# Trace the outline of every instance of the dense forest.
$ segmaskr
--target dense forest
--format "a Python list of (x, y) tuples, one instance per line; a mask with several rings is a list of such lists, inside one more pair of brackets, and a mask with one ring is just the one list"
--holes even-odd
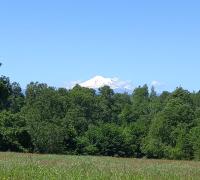
[(139, 158), (143, 157), (152, 158), (181, 159), (200, 159), (200, 92), (190, 92), (180, 87), (176, 88), (173, 92), (163, 92), (158, 95), (153, 88), (149, 90), (147, 85), (140, 86), (134, 90), (132, 94), (125, 94), (116, 93), (108, 86), (103, 87), (96, 91), (92, 89), (84, 88), (77, 85), (72, 89), (56, 88), (43, 84), (31, 82), (27, 87), (25, 94), (18, 83), (11, 83), (8, 77), (2, 76), (0, 79), (0, 151), (8, 151), (42, 153), (75, 154), (88, 155), (118, 156), (123, 157), (134, 157)]

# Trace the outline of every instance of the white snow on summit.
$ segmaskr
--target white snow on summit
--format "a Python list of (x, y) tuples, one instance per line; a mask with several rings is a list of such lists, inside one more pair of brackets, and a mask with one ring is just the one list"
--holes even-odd
[(115, 90), (116, 89), (122, 89), (126, 91), (127, 90), (132, 90), (133, 88), (133, 86), (130, 81), (123, 81), (117, 78), (106, 78), (102, 76), (96, 76), (91, 79), (81, 83), (79, 83), (80, 86), (90, 88), (97, 89), (101, 87), (106, 86), (106, 85), (111, 87), (111, 88)]

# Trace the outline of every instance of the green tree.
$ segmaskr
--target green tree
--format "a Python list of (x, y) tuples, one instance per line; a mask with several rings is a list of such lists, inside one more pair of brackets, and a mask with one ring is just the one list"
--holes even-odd
[(134, 119), (133, 121), (135, 121), (141, 117), (139, 116), (147, 115), (149, 112), (149, 94), (147, 85), (142, 86), (144, 87), (140, 87), (140, 86), (134, 90), (132, 97), (132, 103)]
[[(197, 160), (200, 160), (200, 124), (196, 125), (198, 126), (193, 127), (190, 131), (189, 137), (189, 141), (192, 146), (193, 154), (193, 158)], [(200, 120), (199, 121), (200, 123)]]
[(31, 124), (31, 128), (29, 128), (29, 132), (31, 135), (32, 140), (35, 152), (44, 153), (63, 153), (64, 151), (64, 137), (65, 139), (64, 129), (60, 126), (55, 123), (45, 122), (37, 122)]
[(114, 100), (114, 92), (109, 86), (105, 86), (99, 89), (98, 104), (98, 111), (102, 113), (98, 113), (100, 114), (99, 119), (102, 120), (102, 121), (107, 123), (108, 122), (112, 122), (115, 118), (115, 114), (113, 110)]
[(24, 117), (19, 114), (11, 114), (13, 113), (6, 111), (4, 111), (0, 113), (0, 150), (3, 151), (9, 151), (7, 150), (14, 151), (19, 151), (21, 152), (31, 150), (32, 147), (31, 138), (27, 130), (26, 123)]
[(12, 88), (9, 78), (4, 76), (1, 76), (0, 79), (0, 110), (8, 109), (10, 104), (9, 100), (8, 100), (10, 96), (12, 93)]
[(132, 143), (132, 137), (128, 128), (124, 128), (116, 125), (115, 124), (105, 123), (107, 124), (102, 124), (99, 126), (90, 126), (88, 130), (84, 135), (84, 136), (78, 138), (78, 145), (77, 145), (79, 154), (80, 153), (96, 155), (115, 156), (134, 156), (136, 146)]
[(26, 93), (26, 104), (22, 111), (25, 117), (27, 123), (27, 127), (29, 132), (32, 139), (32, 142), (34, 146), (34, 151), (45, 153), (61, 152), (65, 148), (61, 146), (61, 141), (64, 142), (64, 136), (62, 128), (63, 127), (62, 123), (62, 119), (65, 117), (66, 111), (63, 107), (63, 97), (59, 95), (58, 91), (51, 87), (49, 87), (43, 84), (31, 83), (28, 87)]
[(11, 84), (12, 92), (9, 98), (10, 105), (9, 109), (13, 112), (15, 113), (20, 112), (23, 106), (24, 106), (25, 100), (24, 93), (23, 95), (22, 90), (19, 84), (15, 82)]
[(189, 149), (191, 147), (187, 143), (187, 134), (192, 126), (193, 127), (194, 123), (193, 118), (194, 120), (194, 113), (192, 108), (188, 104), (184, 104), (182, 100), (178, 98), (174, 98), (169, 101), (164, 109), (156, 115), (152, 122), (148, 135), (145, 140), (144, 146), (144, 152), (148, 157), (159, 158), (164, 158), (162, 157), (173, 159), (190, 159), (191, 153)]

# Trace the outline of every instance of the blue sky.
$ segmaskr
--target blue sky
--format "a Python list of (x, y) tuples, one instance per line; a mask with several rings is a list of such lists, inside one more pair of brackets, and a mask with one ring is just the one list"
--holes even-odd
[(152, 81), (157, 81), (161, 84), (159, 88), (163, 90), (171, 90), (180, 85), (190, 90), (200, 90), (200, 84), (199, 82), (200, 72), (200, 1), (196, 0), (169, 0), (165, 1), (155, 0), (128, 1), (106, 0), (97, 1), (93, 0), (58, 0), (54, 1), (40, 0), (25, 1), (21, 0), (15, 1), (8, 1), (0, 0), (0, 62), (4, 62), (0, 70), (1, 74), (9, 76), (11, 80), (19, 82), (23, 88), (31, 81), (45, 82), (53, 86), (66, 86), (72, 81), (84, 81), (96, 75), (100, 75), (108, 77), (117, 77), (123, 80), (131, 80), (135, 86), (146, 83), (150, 85)]

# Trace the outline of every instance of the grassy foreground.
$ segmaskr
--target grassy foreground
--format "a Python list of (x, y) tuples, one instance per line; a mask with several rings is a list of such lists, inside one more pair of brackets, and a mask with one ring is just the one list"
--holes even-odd
[(10, 153), (0, 153), (0, 179), (6, 180), (9, 179), (23, 180), (24, 179), (40, 179), (44, 180), (49, 179), (70, 179), (120, 179), (124, 180), (129, 179), (150, 179), (154, 180), (169, 179), (171, 180), (176, 179), (200, 179), (200, 162), (184, 161), (151, 160), (139, 159), (126, 159), (120, 158), (102, 157), (80, 156), (49, 155), (26, 154)]

